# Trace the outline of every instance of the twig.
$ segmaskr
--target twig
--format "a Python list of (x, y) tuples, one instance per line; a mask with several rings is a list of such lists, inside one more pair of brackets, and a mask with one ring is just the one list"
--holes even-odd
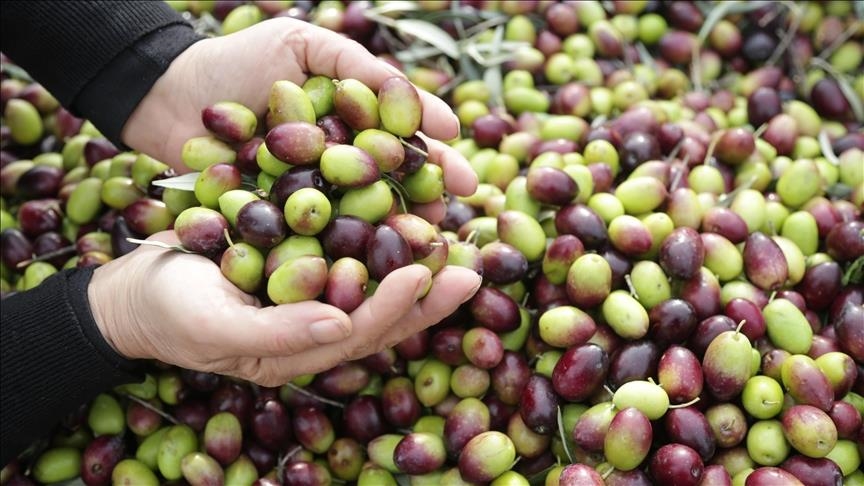
[(429, 153), (410, 143), (405, 141), (403, 138), (399, 137), (399, 140), (403, 146), (419, 154), (428, 159), (429, 155)]
[(289, 382), (285, 385), (297, 392), (315, 400), (323, 403), (341, 408), (346, 407), (343, 403), (328, 399), (320, 396), (294, 384)]
[(851, 23), (849, 27), (842, 33), (830, 44), (823, 49), (816, 57), (824, 60), (829, 58), (838, 48), (855, 35), (861, 28), (861, 21), (856, 21)]
[(283, 471), (286, 464), (289, 459), (295, 455), (301, 450), (302, 450), (302, 446), (299, 445), (288, 451), (285, 455), (281, 457), (276, 467), (277, 475), (279, 478), (283, 477)]
[(42, 261), (49, 260), (56, 257), (63, 256), (70, 253), (74, 253), (76, 250), (76, 245), (70, 245), (65, 247), (49, 252), (34, 257), (27, 260), (22, 261), (16, 264), (16, 268), (23, 268), (27, 266), (32, 263)]
[(770, 57), (766, 62), (767, 65), (775, 65), (780, 58), (786, 51), (794, 38), (802, 21), (802, 13), (798, 5), (790, 2), (782, 2), (789, 10), (792, 16), (789, 28), (785, 32), (780, 41), (777, 47)]
[(129, 399), (137, 403), (143, 407), (155, 413), (164, 418), (173, 424), (177, 425), (181, 423), (176, 419), (176, 418), (169, 414), (159, 409), (148, 402), (147, 401), (128, 393), (122, 394)]

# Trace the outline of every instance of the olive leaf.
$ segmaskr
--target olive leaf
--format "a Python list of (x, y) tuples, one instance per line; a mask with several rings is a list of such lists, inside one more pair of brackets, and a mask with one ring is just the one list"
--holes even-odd
[(380, 16), (390, 16), (418, 11), (419, 7), (416, 2), (405, 0), (392, 0), (385, 2), (378, 2), (376, 6), (366, 11), (363, 15), (369, 18)]
[(156, 240), (143, 240), (129, 237), (125, 239), (131, 243), (148, 246), (153, 246), (189, 254), (196, 254), (180, 245), (174, 245), (166, 243)]
[(557, 419), (560, 439), (561, 439), (563, 448), (566, 455), (571, 464), (574, 460), (569, 448), (567, 438), (564, 428), (563, 414), (560, 405), (557, 408)]
[(166, 188), (171, 188), (186, 191), (194, 191), (195, 183), (199, 176), (200, 172), (194, 172), (159, 180), (155, 180), (151, 182), (154, 186)]
[(820, 131), (818, 136), (818, 140), (822, 154), (832, 165), (837, 166), (839, 165), (839, 160), (832, 147), (827, 133), (824, 129)]
[(842, 283), (844, 286), (864, 283), (864, 256), (860, 256), (849, 266), (842, 279)]
[(773, 2), (765, 1), (753, 1), (747, 2), (739, 0), (731, 0), (733, 1), (718, 2), (713, 5), (702, 26), (698, 34), (699, 45), (703, 44), (717, 23), (728, 15), (740, 13), (744, 13), (759, 9)]
[(405, 18), (397, 20), (393, 22), (393, 27), (398, 31), (404, 34), (408, 34), (429, 44), (437, 48), (450, 58), (457, 59), (460, 55), (459, 47), (454, 39), (445, 31), (439, 27), (422, 20)]

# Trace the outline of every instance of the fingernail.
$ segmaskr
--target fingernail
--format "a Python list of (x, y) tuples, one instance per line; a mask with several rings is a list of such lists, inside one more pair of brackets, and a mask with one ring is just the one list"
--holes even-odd
[(336, 342), (346, 338), (350, 334), (342, 322), (336, 319), (326, 319), (312, 323), (309, 327), (309, 331), (314, 341), (320, 344), (326, 344)]
[(474, 286), (472, 286), (471, 290), (466, 293), (463, 299), (463, 303), (473, 297), (482, 285), (482, 277), (478, 274), (476, 277), (476, 282)]
[(415, 300), (418, 300), (426, 296), (430, 289), (431, 289), (432, 281), (431, 277), (427, 276), (422, 279), (418, 285), (415, 295)]

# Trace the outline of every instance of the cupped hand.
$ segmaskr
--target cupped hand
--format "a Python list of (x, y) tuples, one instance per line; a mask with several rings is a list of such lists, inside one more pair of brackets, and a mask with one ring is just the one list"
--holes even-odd
[[(185, 368), (234, 376), (266, 386), (280, 386), (299, 374), (320, 372), (346, 360), (358, 359), (393, 345), (413, 334), (440, 321), (475, 293), (482, 280), (475, 272), (459, 267), (446, 267), (432, 277), (426, 267), (416, 264), (398, 269), (383, 279), (373, 296), (350, 314), (316, 301), (262, 307), (256, 298), (241, 291), (224, 278), (218, 266), (205, 257), (148, 246), (142, 247), (95, 270), (87, 292), (94, 318), (107, 342), (121, 355), (134, 359), (155, 359)], [(174, 232), (166, 231), (149, 238), (172, 244), (178, 243)]]
[[(373, 55), (358, 43), (332, 31), (295, 19), (276, 17), (230, 35), (200, 40), (178, 56), (135, 110), (124, 128), (122, 138), (127, 145), (165, 162), (181, 172), (189, 171), (181, 162), (182, 145), (190, 138), (207, 134), (201, 120), (201, 112), (207, 106), (220, 101), (234, 101), (249, 106), (260, 118), (266, 111), (270, 88), (275, 81), (285, 79), (301, 85), (311, 75), (323, 75), (338, 79), (355, 78), (375, 90), (390, 76), (405, 76), (399, 70)], [(444, 101), (420, 89), (423, 108), (421, 131), (429, 145), (430, 161), (443, 167), (445, 175), (445, 188), (454, 195), (471, 195), (477, 187), (477, 176), (462, 156), (453, 149), (437, 140), (451, 140), (459, 135), (459, 120)], [(420, 206), (417, 212), (435, 223), (443, 217), (443, 203)]]

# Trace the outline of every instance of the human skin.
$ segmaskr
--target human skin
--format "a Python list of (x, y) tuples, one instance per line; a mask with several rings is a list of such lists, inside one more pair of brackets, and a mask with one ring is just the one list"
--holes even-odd
[[(154, 359), (181, 367), (235, 376), (267, 386), (281, 385), (297, 375), (322, 371), (342, 361), (360, 358), (392, 345), (446, 317), (476, 292), (482, 278), (469, 269), (447, 266), (433, 277), (426, 267), (414, 264), (394, 271), (381, 282), (375, 294), (350, 314), (316, 301), (262, 307), (255, 297), (240, 291), (223, 276), (218, 266), (207, 258), (145, 245), (96, 269), (87, 292), (93, 316), (104, 337), (117, 352), (130, 359)], [(374, 57), (359, 44), (332, 31), (290, 18), (272, 19), (227, 36), (200, 40), (178, 56), (131, 115), (121, 135), (125, 144), (165, 162), (181, 172), (187, 172), (180, 158), (183, 143), (190, 138), (207, 134), (200, 117), (204, 107), (226, 99), (247, 105), (261, 117), (265, 112), (270, 85), (284, 78), (301, 85), (310, 75), (324, 75), (337, 79), (355, 78), (375, 90), (390, 76), (405, 76), (389, 64)], [(445, 102), (428, 93), (421, 92), (423, 107), (422, 134), (429, 147), (429, 162), (442, 165), (446, 190), (455, 195), (470, 195), (477, 187), (477, 176), (460, 154), (440, 141), (454, 139), (460, 131), (457, 119)], [(446, 211), (443, 201), (413, 206), (411, 210), (432, 222), (440, 221)], [(169, 230), (149, 238), (176, 245), (176, 234)]]

